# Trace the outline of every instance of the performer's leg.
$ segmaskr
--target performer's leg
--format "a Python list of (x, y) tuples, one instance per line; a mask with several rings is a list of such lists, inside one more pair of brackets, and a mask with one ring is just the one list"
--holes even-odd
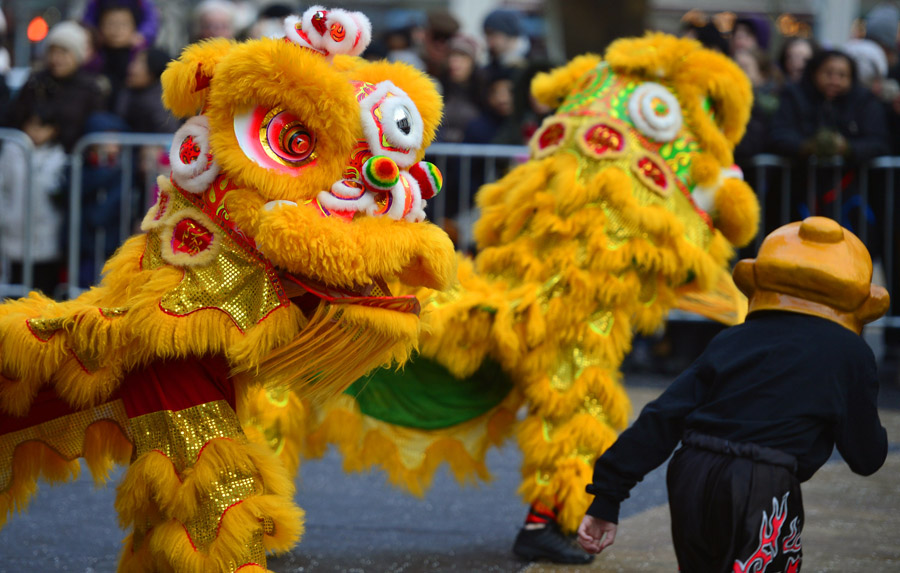
[(804, 522), (804, 515), (800, 483), (793, 474), (782, 467), (763, 464), (753, 464), (749, 490), (746, 495), (746, 512), (743, 517), (740, 538), (742, 542), (736, 543), (736, 552), (728, 569), (729, 573), (748, 573), (768, 567), (768, 570), (799, 573), (802, 559), (801, 533)]
[(595, 556), (586, 553), (575, 545), (571, 537), (564, 534), (558, 525), (558, 507), (555, 503), (553, 507), (538, 501), (531, 504), (524, 525), (520, 530), (515, 541), (513, 549), (514, 553), (521, 558), (530, 561), (544, 559), (558, 563), (581, 564), (590, 563)]
[(132, 528), (120, 562), (119, 571), (203, 571), (247, 573), (266, 570), (266, 550), (285, 551), (295, 544), (302, 531), (302, 512), (292, 501), (293, 485), (282, 466), (266, 448), (247, 442), (233, 409), (224, 401), (217, 401), (177, 411), (160, 411), (130, 419), (135, 441), (135, 458), (117, 492), (116, 506), (123, 526)]
[(680, 448), (674, 455), (668, 466), (667, 481), (673, 543), (680, 570), (684, 573), (715, 573), (730, 565), (729, 555), (733, 552), (732, 541), (735, 535), (735, 521), (730, 513), (731, 503), (712, 505), (713, 490), (717, 485), (730, 486), (716, 482), (724, 466), (733, 462), (734, 458), (691, 448)]
[(682, 573), (703, 572), (747, 572), (760, 570), (768, 564), (771, 570), (794, 572), (799, 571), (801, 555), (800, 536), (803, 519), (802, 503), (798, 481), (786, 468), (688, 447), (678, 450), (670, 463), (667, 476), (674, 548)]

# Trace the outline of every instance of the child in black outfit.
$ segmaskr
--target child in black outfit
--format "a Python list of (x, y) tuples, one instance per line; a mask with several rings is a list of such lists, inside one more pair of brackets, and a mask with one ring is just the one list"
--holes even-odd
[(869, 254), (858, 239), (829, 218), (814, 217), (779, 228), (764, 240), (757, 259), (740, 261), (734, 271), (736, 284), (751, 299), (746, 323), (727, 329), (713, 340), (702, 355), (657, 400), (647, 405), (633, 425), (596, 462), (592, 484), (586, 490), (596, 496), (578, 531), (580, 544), (589, 553), (598, 553), (613, 543), (620, 502), (643, 476), (666, 460), (680, 440), (682, 444), (669, 463), (667, 478), (675, 553), (682, 573), (701, 572), (799, 571), (802, 554), (800, 536), (804, 519), (800, 483), (809, 479), (830, 457), (834, 445), (854, 472), (868, 476), (880, 468), (887, 455), (887, 435), (879, 420), (876, 405), (878, 385), (874, 355), (859, 335), (863, 325), (886, 313), (890, 297), (884, 289), (870, 284), (873, 269)]

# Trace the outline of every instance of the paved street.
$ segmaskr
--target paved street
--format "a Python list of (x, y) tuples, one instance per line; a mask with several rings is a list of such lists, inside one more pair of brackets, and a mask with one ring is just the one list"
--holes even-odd
[[(488, 484), (460, 488), (449, 474), (441, 471), (426, 498), (416, 499), (391, 489), (381, 474), (349, 475), (342, 473), (340, 457), (333, 455), (304, 465), (298, 483), (297, 501), (307, 512), (305, 537), (292, 554), (269, 561), (270, 568), (277, 572), (361, 572), (502, 571), (676, 571), (670, 541), (663, 468), (651, 473), (623, 506), (619, 537), (615, 546), (590, 567), (570, 568), (526, 564), (517, 560), (509, 550), (527, 509), (516, 495), (521, 455), (513, 443), (489, 455), (489, 466), (496, 479)], [(831, 462), (803, 487), (809, 525), (804, 531), (805, 571), (900, 571), (900, 549), (894, 532), (900, 531), (900, 447), (900, 410), (891, 394), (893, 408), (883, 410), (883, 420), (894, 443), (887, 466), (870, 479), (855, 476), (841, 464)], [(96, 490), (86, 470), (77, 483), (54, 488), (43, 485), (27, 514), (16, 516), (0, 534), (0, 572), (26, 571), (114, 572), (122, 536), (113, 510), (114, 486)], [(626, 380), (636, 409), (661, 392), (665, 379), (632, 375)]]

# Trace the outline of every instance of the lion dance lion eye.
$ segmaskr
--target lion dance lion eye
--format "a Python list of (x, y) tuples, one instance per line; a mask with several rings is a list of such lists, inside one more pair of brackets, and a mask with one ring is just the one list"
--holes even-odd
[(254, 162), (266, 168), (285, 169), (294, 170), (311, 164), (316, 158), (316, 135), (297, 116), (280, 108), (267, 109), (262, 107), (258, 107), (249, 112), (235, 116), (234, 123), (235, 133), (242, 151)]
[(277, 145), (272, 145), (272, 149), (278, 156), (287, 161), (296, 162), (301, 162), (307, 159), (314, 152), (315, 142), (314, 137), (304, 125), (297, 123), (284, 128), (279, 135)]
[(311, 131), (294, 116), (288, 112), (271, 110), (263, 121), (260, 131), (260, 138), (264, 143), (264, 149), (270, 150), (274, 155), (273, 159), (281, 160), (287, 164), (294, 166), (301, 165), (310, 159), (315, 150), (315, 138)]

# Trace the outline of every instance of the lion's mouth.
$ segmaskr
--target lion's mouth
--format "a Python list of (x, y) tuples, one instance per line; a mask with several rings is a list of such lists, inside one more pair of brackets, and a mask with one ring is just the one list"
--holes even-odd
[(342, 287), (329, 286), (304, 276), (285, 272), (281, 276), (281, 281), (285, 291), (285, 295), (307, 315), (311, 314), (319, 305), (323, 301), (333, 304), (349, 304), (413, 314), (418, 316), (421, 309), (418, 299), (413, 295), (393, 296), (385, 282), (380, 279), (376, 279), (370, 284), (351, 289)]

